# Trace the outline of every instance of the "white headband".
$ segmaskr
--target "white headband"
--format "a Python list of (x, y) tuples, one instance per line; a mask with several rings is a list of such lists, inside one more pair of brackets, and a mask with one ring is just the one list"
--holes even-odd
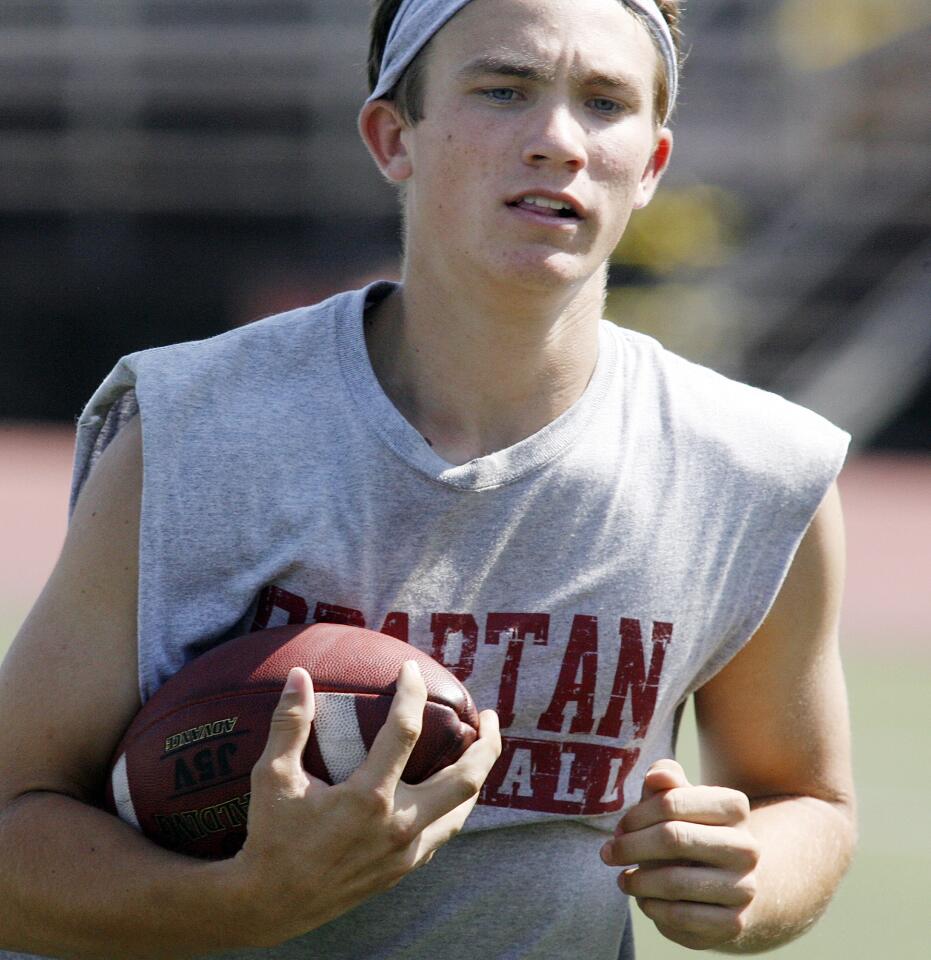
[[(381, 98), (390, 93), (414, 58), (429, 41), (469, 0), (402, 0), (389, 31), (376, 87), (366, 102)], [(678, 85), (678, 69), (675, 45), (668, 25), (654, 0), (618, 0), (628, 8), (643, 16), (645, 23), (658, 46), (664, 63), (668, 90), (668, 105), (664, 122), (669, 118), (676, 100)]]

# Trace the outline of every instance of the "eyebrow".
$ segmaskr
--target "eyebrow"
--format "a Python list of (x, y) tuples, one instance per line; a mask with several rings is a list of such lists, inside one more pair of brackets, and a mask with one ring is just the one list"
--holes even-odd
[(552, 68), (541, 61), (533, 59), (523, 59), (519, 60), (491, 55), (485, 55), (471, 61), (458, 71), (457, 76), (461, 79), (465, 80), (489, 74), (515, 77), (538, 82), (545, 82), (554, 79), (555, 74)]
[[(524, 58), (502, 57), (494, 55), (485, 55), (470, 61), (456, 75), (461, 80), (469, 80), (488, 75), (513, 77), (533, 82), (552, 82), (555, 77), (555, 70), (549, 63), (533, 58)], [(571, 74), (572, 81), (579, 86), (594, 87), (616, 90), (638, 99), (643, 96), (638, 83), (630, 76), (604, 73), (582, 74), (574, 69)]]

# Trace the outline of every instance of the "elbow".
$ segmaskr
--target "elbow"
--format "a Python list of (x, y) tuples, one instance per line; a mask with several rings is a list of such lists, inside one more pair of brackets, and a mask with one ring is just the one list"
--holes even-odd
[(852, 859), (859, 839), (859, 825), (857, 801), (852, 783), (847, 789), (834, 791), (810, 798), (828, 807), (834, 828), (829, 832), (835, 839), (838, 862), (844, 864), (844, 872)]

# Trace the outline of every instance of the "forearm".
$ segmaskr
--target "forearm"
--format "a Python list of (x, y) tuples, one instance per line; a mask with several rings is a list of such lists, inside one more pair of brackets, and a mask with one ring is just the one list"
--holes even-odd
[(811, 797), (773, 797), (751, 801), (750, 829), (760, 844), (761, 852), (756, 874), (756, 895), (748, 910), (745, 930), (733, 944), (718, 949), (727, 953), (753, 953), (774, 948), (797, 937), (809, 929), (824, 911), (849, 865), (856, 841), (855, 815), (852, 801), (831, 803)]
[(57, 793), (36, 793), (23, 796), (0, 814), (0, 948), (45, 955), (75, 957), (176, 958), (253, 945), (254, 936), (251, 906), (233, 880), (229, 862), (203, 862), (160, 849), (110, 815)]

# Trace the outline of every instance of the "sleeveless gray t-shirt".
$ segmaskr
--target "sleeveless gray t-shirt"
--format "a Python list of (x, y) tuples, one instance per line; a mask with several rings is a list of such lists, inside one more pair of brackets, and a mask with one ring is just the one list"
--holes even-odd
[(442, 460), (391, 404), (371, 370), (363, 335), (364, 306), (392, 289), (377, 284), (212, 338), (124, 357), (93, 397), (79, 423), (73, 498), (102, 450), (128, 418), (141, 413), (145, 464), (140, 538), (139, 687), (144, 700), (191, 657), (239, 633), (288, 622), (343, 621), (389, 632), (433, 655), (465, 681), (479, 707), (497, 708), (505, 747), (462, 834), (397, 887), (320, 929), (274, 950), (234, 954), (238, 957), (532, 960), (617, 958), (628, 915), (627, 903), (597, 851), (625, 808), (638, 800), (643, 772), (657, 758), (672, 755), (679, 707), (747, 642), (772, 604), (805, 529), (841, 466), (849, 437), (809, 411), (680, 359), (647, 337), (601, 323), (598, 364), (582, 397), (556, 421), (514, 446), (456, 467)]

